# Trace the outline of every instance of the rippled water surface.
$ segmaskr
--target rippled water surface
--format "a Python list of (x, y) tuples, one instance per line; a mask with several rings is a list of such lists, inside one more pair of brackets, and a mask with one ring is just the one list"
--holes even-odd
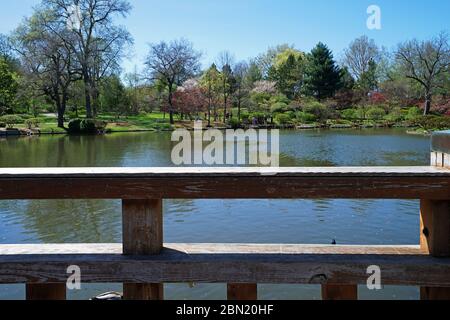
[[(419, 240), (419, 206), (418, 201), (393, 200), (247, 200), (166, 200), (164, 208), (165, 242), (282, 243), (329, 244), (334, 239), (340, 244), (417, 244)], [(170, 133), (125, 133), (94, 137), (51, 136), (0, 140), (0, 167), (110, 167), (171, 166), (171, 148)], [(429, 138), (404, 134), (404, 130), (384, 129), (369, 130), (289, 131), (282, 132), (280, 138), (280, 166), (376, 166), (429, 165)], [(57, 201), (0, 201), (0, 243), (76, 243), (121, 242), (121, 222), (120, 201), (103, 200), (97, 201)], [(226, 284), (166, 284), (166, 295), (168, 299), (224, 299), (226, 295)], [(297, 285), (260, 285), (259, 293), (260, 299), (320, 299), (320, 287)], [(377, 292), (370, 292), (362, 286), (359, 293), (361, 299), (417, 299), (419, 289), (412, 287), (387, 287)], [(75, 299), (86, 299), (96, 294), (111, 290), (121, 290), (121, 285), (84, 285), (81, 291), (69, 292), (69, 297)], [(0, 285), (0, 299), (22, 299), (24, 295), (24, 285)]]

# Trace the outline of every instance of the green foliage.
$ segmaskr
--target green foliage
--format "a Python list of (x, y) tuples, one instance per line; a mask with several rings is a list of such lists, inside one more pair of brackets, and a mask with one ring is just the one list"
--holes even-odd
[(100, 98), (101, 109), (104, 111), (111, 111), (119, 115), (126, 115), (130, 114), (131, 105), (130, 100), (125, 87), (122, 83), (121, 79), (118, 76), (114, 75), (104, 80), (101, 90), (101, 100)]
[(20, 116), (12, 115), (7, 115), (0, 117), (0, 122), (1, 122), (5, 123), (8, 128), (13, 128), (15, 125), (24, 123), (23, 122), (23, 120)]
[(403, 113), (401, 109), (399, 108), (393, 108), (390, 113), (384, 117), (385, 120), (393, 122), (400, 122), (404, 120), (405, 118)]
[(233, 118), (228, 121), (228, 125), (233, 129), (238, 129), (242, 126), (241, 125), (238, 119), (234, 118)]
[(95, 134), (102, 130), (104, 130), (106, 126), (106, 123), (102, 121), (98, 121), (91, 119), (74, 119), (69, 122), (68, 126), (68, 130), (70, 134)]
[(420, 108), (416, 107), (412, 107), (410, 108), (409, 108), (405, 117), (406, 120), (413, 120), (417, 118), (422, 116), (423, 114), (423, 113)]
[(362, 74), (357, 84), (358, 88), (359, 88), (364, 92), (362, 93), (367, 93), (374, 90), (378, 87), (377, 68), (376, 64), (373, 60), (369, 60), (369, 67), (367, 71), (363, 73)]
[(0, 122), (0, 128), (5, 128), (6, 127), (6, 123), (1, 121)]
[(305, 91), (306, 93), (319, 99), (329, 98), (333, 96), (336, 91), (341, 87), (341, 71), (333, 59), (332, 53), (324, 43), (319, 43), (308, 56), (308, 60), (305, 72)]
[(282, 113), (275, 115), (275, 123), (279, 125), (286, 125), (291, 123), (291, 118), (288, 114)]
[(300, 123), (312, 123), (317, 121), (317, 117), (313, 114), (305, 112), (298, 112), (297, 117)]
[(386, 114), (385, 110), (383, 108), (377, 107), (372, 107), (368, 109), (366, 115), (368, 119), (373, 120), (380, 120), (384, 118)]
[(274, 113), (282, 113), (287, 111), (288, 107), (289, 106), (285, 103), (281, 102), (277, 102), (271, 106), (271, 112)]
[(25, 120), (25, 125), (26, 125), (28, 129), (32, 129), (33, 127), (38, 128), (40, 123), (40, 119), (38, 118), (30, 118)]
[(0, 58), (0, 115), (5, 114), (8, 110), (12, 109), (15, 99), (18, 88), (17, 76), (11, 69), (10, 65), (2, 58)]
[(355, 120), (359, 118), (358, 114), (358, 110), (356, 109), (346, 109), (341, 111), (341, 116), (343, 119), (350, 120)]
[(315, 101), (311, 101), (306, 103), (303, 107), (303, 112), (311, 114), (315, 116), (317, 121), (325, 121), (330, 115), (330, 111), (327, 106), (319, 102)]
[(424, 116), (416, 117), (411, 123), (416, 126), (418, 126), (428, 131), (430, 131), (445, 130), (450, 129), (450, 117), (446, 116), (442, 117), (443, 116), (435, 116), (427, 115), (429, 116)]
[(291, 99), (298, 95), (303, 77), (303, 71), (305, 64), (304, 54), (299, 51), (290, 48), (278, 54), (275, 58), (275, 62), (269, 70), (268, 79), (277, 83), (277, 89)]

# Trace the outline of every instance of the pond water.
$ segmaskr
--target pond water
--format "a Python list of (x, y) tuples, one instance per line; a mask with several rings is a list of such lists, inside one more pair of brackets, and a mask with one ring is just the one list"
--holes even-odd
[[(393, 200), (164, 200), (164, 241), (175, 243), (191, 242), (198, 243), (285, 243), (330, 244), (334, 238), (340, 244), (419, 244), (419, 201)], [(170, 133), (124, 133), (102, 136), (48, 136), (0, 140), (0, 167), (114, 167), (171, 166), (171, 152), (173, 144), (170, 140)], [(280, 166), (384, 166), (429, 165), (430, 138), (407, 135), (403, 129), (368, 129), (364, 130), (284, 131), (280, 133)], [(0, 243), (97, 243), (121, 241), (121, 215), (120, 201), (103, 200), (99, 201), (0, 201)], [(167, 299), (226, 299), (226, 284), (168, 284), (165, 289)], [(320, 285), (259, 285), (259, 299), (320, 299)], [(379, 291), (368, 291), (363, 285), (359, 291), (360, 299), (417, 299), (420, 291), (415, 287), (385, 287)], [(121, 291), (121, 285), (83, 284), (81, 291), (69, 291), (68, 296), (72, 299), (86, 299), (109, 290)], [(24, 285), (0, 285), (0, 299), (24, 299)]]

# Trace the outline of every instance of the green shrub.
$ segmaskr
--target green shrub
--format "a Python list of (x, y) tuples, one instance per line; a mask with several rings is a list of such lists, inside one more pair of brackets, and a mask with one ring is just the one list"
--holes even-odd
[(297, 115), (298, 120), (302, 123), (312, 123), (317, 121), (317, 117), (313, 114), (305, 112), (299, 112)]
[(413, 125), (418, 126), (426, 130), (430, 131), (445, 130), (450, 129), (450, 117), (446, 116), (432, 116), (428, 115), (430, 116), (421, 116), (417, 117), (413, 120), (411, 122)]
[(13, 115), (6, 115), (0, 118), (1, 123), (2, 122), (5, 123), (8, 128), (13, 128), (14, 126), (15, 125), (23, 123), (23, 119), (19, 116)]
[(228, 125), (233, 129), (237, 129), (241, 127), (239, 120), (237, 118), (233, 118), (228, 121)]
[(266, 119), (266, 115), (264, 113), (260, 112), (253, 112), (255, 113), (251, 113), (249, 119), (251, 123), (253, 120), (253, 118), (257, 118), (256, 119), (259, 125), (265, 123)]
[(385, 110), (379, 107), (372, 107), (367, 111), (366, 115), (368, 119), (373, 120), (381, 120), (386, 114)]
[(32, 129), (33, 127), (38, 128), (40, 123), (40, 119), (36, 118), (30, 118), (25, 120), (25, 123), (28, 129)]
[(81, 132), (81, 124), (82, 120), (80, 119), (72, 119), (68, 124), (68, 129), (69, 133), (74, 134), (82, 133)]
[(341, 116), (343, 119), (350, 120), (357, 120), (358, 118), (358, 110), (354, 109), (346, 109), (341, 111)]
[(401, 109), (399, 108), (394, 108), (389, 114), (384, 117), (385, 120), (395, 122), (399, 122), (404, 120), (404, 116)]
[(97, 130), (96, 123), (94, 120), (90, 119), (84, 119), (86, 120), (82, 120), (80, 124), (80, 129), (81, 133), (86, 134), (93, 134), (97, 133)]
[(98, 121), (91, 119), (75, 119), (70, 121), (68, 125), (68, 129), (69, 133), (74, 134), (95, 134), (100, 131), (104, 130), (106, 127), (106, 123), (102, 121)]
[(304, 112), (315, 115), (316, 119), (319, 121), (324, 121), (329, 117), (330, 113), (328, 107), (321, 103), (316, 101), (313, 101), (306, 103), (303, 108), (303, 112)]
[(6, 123), (0, 121), (0, 128), (5, 128), (6, 127)]
[(245, 123), (249, 123), (250, 121), (250, 114), (247, 112), (242, 112), (241, 115), (241, 121), (243, 121)]
[(413, 120), (417, 118), (422, 116), (423, 114), (420, 108), (416, 107), (413, 107), (409, 108), (405, 117), (406, 120)]
[(288, 114), (280, 113), (275, 116), (275, 123), (279, 125), (285, 125), (291, 123), (291, 120)]
[(271, 107), (271, 112), (274, 113), (282, 113), (288, 110), (288, 105), (286, 103), (282, 102), (276, 102), (278, 103), (274, 103)]

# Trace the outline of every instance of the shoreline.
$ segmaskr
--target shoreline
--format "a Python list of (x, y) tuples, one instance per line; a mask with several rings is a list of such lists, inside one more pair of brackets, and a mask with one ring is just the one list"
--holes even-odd
[[(263, 125), (265, 126), (246, 126), (238, 129), (274, 129), (294, 131), (330, 130), (345, 130), (384, 129), (411, 129), (406, 131), (407, 134), (429, 136), (433, 133), (417, 127), (413, 127), (404, 125), (395, 125), (391, 126), (381, 125), (301, 125), (293, 127), (271, 126)], [(0, 130), (0, 138), (22, 137), (31, 136), (53, 136), (72, 135), (67, 132), (47, 132), (49, 131), (41, 132), (35, 130), (23, 129), (16, 129), (14, 130)], [(185, 129), (189, 131), (193, 131), (194, 127), (179, 127), (168, 130), (144, 129), (117, 130), (106, 130), (106, 132), (97, 134), (98, 135), (104, 135), (122, 133), (141, 133), (152, 132), (156, 133), (167, 132), (172, 132), (178, 129)], [(205, 131), (211, 129), (222, 130), (233, 129), (231, 128), (221, 126), (221, 127), (202, 128)], [(79, 134), (72, 136), (81, 136)]]

